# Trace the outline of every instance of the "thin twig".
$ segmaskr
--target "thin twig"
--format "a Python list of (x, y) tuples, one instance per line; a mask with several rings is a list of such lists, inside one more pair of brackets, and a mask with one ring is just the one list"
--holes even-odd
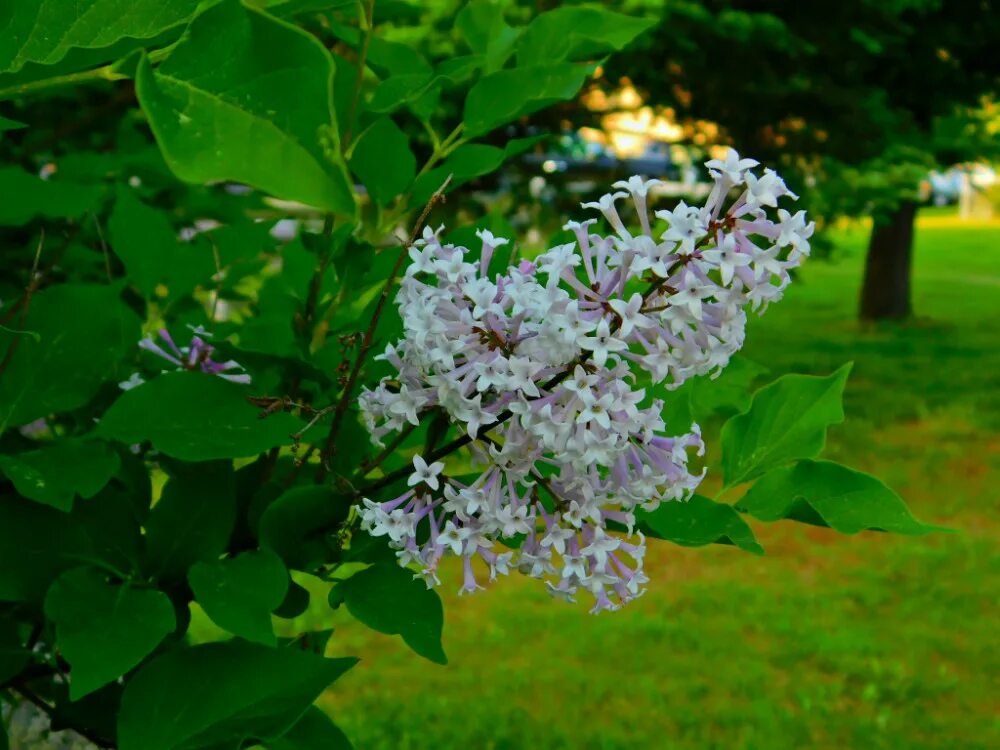
[(400, 249), (397, 259), (384, 284), (370, 322), (365, 332), (354, 364), (337, 406), (328, 436), (321, 454), (320, 468), (317, 475), (317, 481), (321, 481), (328, 470), (328, 461), (333, 451), (337, 435), (346, 412), (355, 386), (366, 356), (373, 342), (376, 329), (393, 286), (408, 255), (408, 250), (419, 235), (428, 216), (434, 205), (443, 199), (444, 192), (453, 176), (449, 175), (430, 198), (416, 222), (408, 240)]
[(213, 253), (213, 259), (216, 270), (216, 286), (210, 312), (210, 317), (209, 328), (214, 333), (218, 307), (224, 277), (221, 263), (221, 259), (217, 244), (209, 232), (207, 237)]
[(90, 211), (89, 213), (94, 223), (100, 246), (103, 256), (107, 278), (109, 283), (113, 281), (109, 252), (99, 220), (94, 212)]
[(328, 268), (333, 255), (333, 242), (332, 235), (334, 223), (334, 217), (333, 213), (326, 213), (322, 233), (325, 247), (322, 252), (318, 266), (310, 282), (303, 318), (302, 331), (305, 331), (314, 319), (322, 287), (322, 282)]
[[(33, 292), (37, 292), (43, 283), (59, 265), (63, 257), (75, 238), (82, 231), (82, 224), (73, 224), (70, 230), (65, 236), (65, 241), (51, 256), (46, 268), (39, 272), (35, 272), (35, 284)], [(28, 296), (27, 289), (16, 302), (9, 306), (0, 318), (0, 324), (8, 324), (15, 316), (22, 305), (24, 305)], [(44, 227), (41, 231), (44, 239)]]
[(408, 424), (407, 427), (400, 431), (385, 447), (382, 451), (370, 460), (362, 463), (363, 472), (362, 477), (366, 476), (377, 468), (388, 458), (395, 453), (396, 450), (413, 432), (418, 425)]
[(308, 423), (298, 431), (289, 435), (297, 442), (299, 442), (306, 432), (324, 417), (335, 409), (335, 405), (330, 405), (317, 411)]
[(287, 489), (293, 485), (303, 469), (317, 449), (316, 444), (310, 444), (306, 452), (302, 457), (297, 459), (292, 469), (286, 478), (284, 484), (284, 489)]
[[(21, 303), (19, 320), (17, 328), (24, 329), (32, 296), (40, 285), (41, 277), (38, 273), (38, 267), (45, 236), (42, 228), (33, 263), (30, 278)], [(14, 336), (11, 340), (2, 361), (0, 361), (0, 377), (9, 366), (22, 336)]]

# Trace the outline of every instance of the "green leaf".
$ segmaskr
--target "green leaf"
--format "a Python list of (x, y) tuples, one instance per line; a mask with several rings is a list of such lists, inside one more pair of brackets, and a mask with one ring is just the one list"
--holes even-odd
[(641, 529), (650, 536), (670, 541), (682, 546), (697, 547), (713, 543), (730, 544), (756, 554), (763, 554), (764, 550), (758, 542), (749, 526), (732, 506), (714, 501), (700, 495), (695, 495), (685, 502), (663, 502), (655, 511), (649, 512), (640, 510), (635, 517)]
[(68, 512), (72, 507), (75, 495), (90, 499), (101, 490), (118, 470), (120, 463), (119, 456), (107, 445), (99, 441), (63, 440), (41, 449), (18, 454), (0, 456), (0, 471), (13, 482), (16, 490), (23, 496)]
[[(366, 60), (368, 67), (372, 68), (381, 78), (398, 75), (427, 74), (432, 72), (432, 66), (410, 45), (387, 40), (377, 35), (371, 37)], [(331, 20), (330, 30), (336, 37), (345, 42), (353, 49), (359, 49), (362, 40), (360, 30), (355, 26), (344, 25)]]
[(533, 136), (528, 138), (512, 139), (503, 149), (485, 144), (464, 144), (455, 150), (441, 166), (425, 173), (415, 181), (412, 196), (415, 204), (424, 204), (450, 174), (453, 178), (445, 192), (449, 192), (473, 178), (495, 171), (507, 160), (528, 150), (547, 136)]
[(77, 503), (72, 513), (72, 522), (79, 526), (90, 543), (95, 558), (102, 561), (113, 569), (132, 572), (141, 570), (143, 555), (142, 523), (146, 516), (148, 497), (142, 488), (123, 486), (116, 482), (109, 485), (84, 503)]
[(173, 474), (164, 487), (160, 499), (153, 508), (146, 523), (146, 542), (149, 574), (156, 578), (172, 582), (183, 579), (193, 563), (215, 561), (225, 549), (234, 525), (236, 513), (235, 480), (231, 464), (226, 461), (178, 465), (172, 468)]
[(520, 30), (511, 27), (504, 21), (502, 8), (489, 0), (473, 0), (464, 6), (456, 18), (455, 25), (471, 50), (483, 56), (486, 62), (486, 72), (491, 73), (501, 68), (509, 57), (520, 34)]
[(27, 125), (18, 121), (12, 120), (6, 117), (0, 116), (0, 133), (12, 130), (21, 129), (27, 127)]
[(876, 530), (911, 535), (920, 535), (944, 529), (917, 521), (899, 496), (877, 478), (830, 461), (801, 460), (793, 466), (774, 469), (759, 479), (737, 504), (738, 508), (766, 522), (789, 519), (820, 526), (827, 526), (841, 533), (852, 534), (865, 530)]
[(188, 573), (188, 579), (197, 601), (216, 625), (240, 637), (268, 645), (276, 645), (270, 614), (282, 604), (288, 587), (288, 574), (280, 558), (266, 550), (243, 553), (235, 558), (195, 564)]
[[(24, 328), (38, 334), (38, 341), (23, 336), (0, 382), (0, 434), (7, 426), (24, 424), (53, 413), (69, 411), (87, 404), (104, 382), (118, 378), (121, 359), (126, 351), (131, 351), (139, 339), (139, 321), (136, 315), (120, 301), (118, 288), (109, 286), (65, 284), (51, 287), (33, 296)], [(0, 351), (6, 351), (12, 335), (0, 330)]]
[(245, 387), (208, 374), (196, 372), (171, 372), (159, 376), (124, 393), (106, 412), (98, 428), (98, 434), (130, 444), (148, 440), (160, 451), (176, 458), (191, 461), (246, 457), (293, 442), (289, 435), (302, 427), (301, 421), (286, 413), (277, 413), (260, 420), (258, 410), (245, 400), (248, 393)]
[(11, 495), (0, 496), (0, 601), (29, 602), (40, 602), (53, 579), (68, 568), (77, 566), (88, 557), (92, 549), (83, 529), (67, 515), (54, 509)]
[(74, 0), (11, 0), (11, 7), (0, 41), (0, 71), (16, 71), (29, 62), (50, 65), (61, 61), (72, 48), (94, 49), (108, 47), (124, 39), (132, 39), (134, 47), (142, 47), (142, 40), (152, 39), (167, 29), (183, 22), (193, 13), (200, 0), (132, 0), (124, 7), (119, 0), (91, 0), (85, 3)]
[(333, 722), (328, 715), (316, 706), (311, 706), (293, 727), (281, 737), (269, 743), (268, 750), (351, 750), (353, 746), (347, 737)]
[(57, 643), (61, 654), (70, 663), (70, 698), (75, 701), (123, 675), (142, 661), (175, 627), (174, 609), (168, 596), (159, 590), (133, 588), (126, 584), (111, 584), (100, 570), (86, 567), (67, 571), (53, 583), (45, 599), (45, 614), (55, 624)]
[(842, 395), (851, 366), (847, 363), (829, 376), (785, 375), (756, 392), (747, 411), (728, 420), (721, 431), (723, 476), (726, 486), (733, 486), (757, 477), (775, 467), (799, 458), (812, 458), (819, 454), (825, 444), (826, 428), (843, 420)]
[(367, 111), (377, 113), (390, 113), (423, 95), (438, 79), (428, 73), (395, 75), (379, 83), (373, 92), (371, 97), (366, 106)]
[(182, 179), (197, 183), (232, 180), (251, 185), (274, 195), (344, 214), (354, 214), (354, 202), (340, 156), (332, 94), (334, 63), (326, 48), (314, 37), (299, 28), (234, 1), (230, 0), (213, 6), (195, 18), (168, 58), (154, 71), (148, 59), (141, 61), (137, 75), (137, 94), (168, 165)]
[(766, 372), (766, 368), (741, 356), (735, 356), (718, 378), (698, 377), (690, 378), (678, 389), (669, 391), (659, 385), (653, 386), (649, 389), (655, 397), (662, 398), (665, 404), (662, 416), (671, 435), (689, 432), (692, 422), (702, 424), (714, 415), (727, 412), (743, 412), (749, 407), (751, 400), (751, 386), (758, 377)]
[(589, 65), (562, 63), (554, 65), (541, 65), (497, 71), (480, 79), (470, 90), (465, 100), (463, 120), (468, 138), (481, 135), (521, 116), (537, 111), (553, 103), (573, 98), (594, 68)]
[(206, 244), (181, 242), (163, 213), (143, 204), (129, 186), (119, 185), (116, 203), (108, 223), (112, 248), (124, 264), (128, 280), (138, 288), (146, 298), (152, 297), (157, 286), (162, 283), (168, 287), (172, 299), (193, 290), (198, 283), (208, 282), (216, 271), (210, 247)]
[(356, 574), (339, 584), (337, 588), (352, 616), (370, 628), (389, 635), (399, 634), (416, 653), (438, 664), (447, 664), (447, 659), (441, 645), (443, 622), (443, 608), (437, 593), (415, 578), (413, 572), (392, 563), (378, 563)]
[(530, 24), (517, 43), (517, 61), (519, 67), (559, 63), (569, 60), (593, 59), (613, 51), (621, 50), (640, 34), (656, 25), (658, 18), (636, 18), (597, 7), (562, 7), (539, 15)]
[(310, 595), (308, 590), (293, 580), (289, 579), (287, 586), (287, 591), (283, 600), (279, 606), (273, 610), (274, 614), (285, 619), (294, 619), (307, 611), (310, 601)]
[(176, 649), (159, 657), (144, 667), (128, 682), (122, 701), (118, 724), (118, 746), (120, 750), (193, 750), (221, 745), (235, 749), (246, 737), (266, 742), (287, 733), (325, 688), (358, 662), (353, 658), (327, 659), (305, 651), (288, 648), (273, 648), (242, 641), (230, 641)]
[(56, 177), (46, 180), (13, 166), (0, 167), (0, 193), (6, 197), (0, 204), (0, 226), (22, 226), (37, 218), (77, 219), (98, 206), (104, 191), (100, 185), (87, 185), (61, 180)]
[(289, 637), (283, 637), (278, 639), (279, 647), (299, 650), (315, 654), (321, 656), (325, 654), (331, 637), (333, 633), (333, 629), (324, 629), (326, 630), (308, 631), (300, 631), (296, 635)]
[(334, 558), (338, 550), (334, 537), (338, 527), (348, 518), (350, 503), (344, 498), (337, 495), (327, 487), (308, 486), (288, 490), (271, 503), (261, 517), (259, 531), (261, 546), (278, 554), (290, 568), (308, 571)]
[(374, 201), (383, 206), (388, 204), (392, 199), (406, 190), (413, 181), (416, 171), (416, 160), (410, 150), (407, 137), (389, 117), (381, 117), (368, 128), (355, 146), (350, 162), (351, 170), (357, 175), (368, 190)]

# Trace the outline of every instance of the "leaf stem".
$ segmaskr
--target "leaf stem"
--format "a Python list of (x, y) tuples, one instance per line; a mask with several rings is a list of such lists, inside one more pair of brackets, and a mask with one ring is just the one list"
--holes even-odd
[(341, 145), (343, 154), (347, 154), (351, 141), (355, 117), (360, 97), (368, 51), (373, 31), (374, 4), (375, 0), (368, 0), (364, 9), (366, 27), (360, 50), (358, 55), (356, 79), (347, 122), (345, 126), (345, 130)]
[(53, 88), (81, 83), (100, 81), (113, 81), (127, 79), (125, 75), (115, 72), (112, 65), (106, 65), (99, 68), (18, 84), (0, 89), (0, 100), (13, 98), (24, 95), (31, 94)]
[[(39, 261), (45, 238), (44, 230), (42, 228), (36, 250), (30, 276), (20, 308), (20, 314), (17, 329), (24, 329), (32, 296), (41, 283), (41, 277), (38, 272)], [(5, 372), (13, 357), (21, 340), (21, 336), (15, 336), (11, 339), (0, 365), (0, 377)]]

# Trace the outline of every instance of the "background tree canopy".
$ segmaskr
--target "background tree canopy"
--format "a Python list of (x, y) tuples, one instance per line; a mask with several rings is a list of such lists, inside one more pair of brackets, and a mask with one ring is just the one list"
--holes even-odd
[(812, 175), (822, 196), (813, 207), (830, 215), (872, 213), (877, 219), (870, 243), (860, 313), (865, 318), (902, 318), (911, 314), (910, 277), (914, 202), (918, 181), (935, 165), (946, 166), (996, 154), (997, 139), (978, 110), (985, 98), (995, 95), (1000, 84), (1000, 61), (994, 53), (996, 34), (989, 0), (854, 0), (826, 5), (810, 3), (668, 0), (628, 4), (660, 14), (660, 24), (609, 65), (609, 75), (627, 75), (656, 103), (670, 104), (686, 116), (719, 122), (731, 144)]

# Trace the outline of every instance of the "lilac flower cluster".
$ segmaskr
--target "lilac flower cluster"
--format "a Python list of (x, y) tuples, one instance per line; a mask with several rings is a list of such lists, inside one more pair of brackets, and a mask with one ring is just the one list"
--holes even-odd
[[(402, 565), (417, 564), (429, 586), (438, 583), (436, 572), (441, 559), (449, 553), (464, 559), (464, 593), (480, 588), (472, 562), (479, 557), (492, 579), (513, 569), (545, 581), (550, 593), (570, 600), (583, 588), (595, 598), (594, 612), (617, 608), (643, 593), (644, 536), (634, 532), (636, 508), (654, 510), (661, 502), (687, 500), (705, 474), (688, 471), (689, 450), (704, 453), (698, 425), (675, 437), (661, 418), (663, 403), (635, 386), (636, 376), (674, 389), (693, 376), (719, 373), (743, 344), (747, 306), (760, 310), (780, 298), (794, 268), (807, 256), (813, 227), (802, 210), (794, 214), (778, 208), (776, 221), (767, 214), (783, 196), (795, 198), (772, 169), (754, 175), (755, 162), (730, 151), (726, 159), (706, 162), (715, 183), (705, 205), (655, 211), (662, 224), (651, 224), (647, 204), (648, 191), (660, 181), (635, 178), (613, 184), (616, 191), (582, 207), (598, 209), (614, 232), (606, 236), (595, 232), (596, 218), (565, 225), (577, 238), (491, 278), (487, 272), (494, 250), (508, 241), (481, 230), (482, 251), (477, 261), (466, 248), (445, 244), (429, 228), (409, 251), (411, 260), (397, 299), (406, 335), (382, 355), (399, 373), (361, 394), (361, 408), (375, 442), (432, 412), (443, 412), (472, 439), (470, 447), (483, 472), (469, 483), (444, 475), (445, 464), (414, 456), (409, 491), (385, 503), (364, 498), (360, 513), (363, 528), (377, 536), (387, 536)], [(618, 210), (618, 201), (630, 197), (637, 225), (628, 227)], [(739, 186), (741, 193), (726, 209), (730, 192)], [(608, 532), (610, 523), (628, 535)]]
[[(233, 360), (218, 363), (211, 358), (215, 348), (205, 340), (211, 335), (200, 326), (192, 328), (193, 334), (189, 346), (179, 347), (166, 329), (160, 329), (157, 333), (166, 348), (157, 343), (150, 335), (144, 338), (137, 344), (140, 348), (152, 353), (176, 366), (177, 370), (198, 371), (215, 375), (235, 383), (247, 384), (251, 383), (251, 376), (245, 372), (240, 364)], [(121, 389), (128, 390), (141, 384), (145, 381), (137, 372), (128, 379), (118, 384)]]

